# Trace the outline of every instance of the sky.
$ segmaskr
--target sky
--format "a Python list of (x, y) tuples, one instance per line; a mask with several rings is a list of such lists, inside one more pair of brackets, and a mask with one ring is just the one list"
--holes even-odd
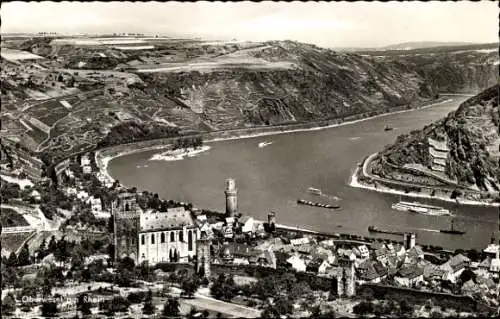
[(277, 40), (292, 40), (310, 43), (326, 47), (375, 47), (413, 41), (438, 41), (461, 42), (498, 42), (499, 36), (498, 23), (499, 9), (496, 1), (470, 2), (466, 1), (452, 2), (359, 2), (355, 3), (343, 2), (241, 2), (235, 3), (225, 2), (134, 2), (58, 2), (15, 2), (1, 3), (1, 33), (28, 32), (89, 33), (95, 34), (128, 32), (177, 36), (193, 36), (214, 39), (233, 39), (254, 41)]

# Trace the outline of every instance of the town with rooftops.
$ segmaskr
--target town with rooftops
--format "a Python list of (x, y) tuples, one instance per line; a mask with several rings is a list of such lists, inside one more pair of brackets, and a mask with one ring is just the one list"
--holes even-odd
[[(238, 210), (238, 193), (236, 181), (228, 177), (220, 191), (221, 200), (226, 202), (225, 213), (200, 209), (191, 204), (162, 199), (156, 194), (122, 186), (119, 181), (112, 181), (99, 168), (102, 164), (96, 153), (85, 153), (67, 160), (57, 176), (57, 188), (48, 186), (48, 177), (33, 179), (24, 168), (25, 161), (21, 156), (13, 161), (19, 176), (2, 175), (9, 188), (18, 190), (20, 198), (4, 198), (1, 210), (26, 210), (30, 224), (16, 227), (2, 226), (2, 297), (4, 306), (9, 298), (19, 300), (11, 311), (15, 315), (37, 316), (48, 311), (45, 296), (55, 296), (67, 301), (57, 304), (57, 314), (63, 316), (81, 312), (98, 316), (104, 314), (117, 316), (161, 314), (160, 300), (178, 304), (178, 308), (192, 316), (197, 314), (221, 316), (271, 317), (284, 312), (298, 317), (328, 315), (352, 317), (371, 314), (379, 316), (455, 316), (493, 315), (498, 307), (498, 288), (500, 265), (497, 245), (493, 242), (481, 251), (467, 250), (446, 251), (438, 247), (419, 245), (416, 233), (403, 233), (400, 239), (391, 240), (338, 233), (321, 233), (279, 224), (279, 212), (269, 212), (267, 220), (259, 220)], [(14, 241), (22, 235), (22, 246)]]

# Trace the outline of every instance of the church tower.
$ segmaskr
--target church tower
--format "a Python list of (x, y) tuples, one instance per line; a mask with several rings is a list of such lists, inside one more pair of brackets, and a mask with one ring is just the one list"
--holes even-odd
[(140, 207), (137, 205), (135, 195), (128, 193), (123, 193), (118, 195), (118, 199), (112, 203), (112, 212), (114, 220), (114, 238), (115, 252), (114, 259), (117, 261), (123, 258), (128, 257), (132, 259), (136, 264), (138, 259), (138, 235), (140, 224)]
[(234, 216), (234, 215), (237, 211), (237, 190), (235, 180), (231, 178), (230, 178), (226, 180), (225, 197), (226, 195), (226, 215), (229, 217)]
[(339, 264), (340, 268), (336, 276), (337, 280), (337, 293), (340, 298), (344, 296), (349, 297), (355, 296), (356, 292), (355, 291), (355, 277), (354, 260), (352, 260), (347, 256), (341, 256), (339, 259)]
[(196, 249), (197, 253), (196, 272), (199, 274), (202, 268), (203, 272), (205, 278), (210, 278), (211, 274), (210, 269), (211, 257), (211, 253), (210, 249), (211, 245), (211, 239), (205, 231), (201, 231), (199, 239), (198, 238)]

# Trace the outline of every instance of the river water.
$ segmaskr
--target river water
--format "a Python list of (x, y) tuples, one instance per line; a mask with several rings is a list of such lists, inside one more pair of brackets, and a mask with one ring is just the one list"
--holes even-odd
[[(382, 228), (404, 231), (414, 230), (417, 234), (417, 243), (437, 245), (448, 249), (465, 248), (483, 249), (489, 242), (492, 234), (497, 228), (497, 209), (492, 207), (462, 206), (437, 200), (408, 198), (350, 187), (349, 180), (356, 166), (366, 156), (381, 150), (387, 144), (393, 143), (398, 135), (421, 128), (455, 110), (466, 97), (449, 96), (454, 100), (427, 108), (404, 113), (392, 114), (356, 123), (327, 129), (207, 143), (212, 149), (196, 156), (177, 161), (150, 161), (151, 157), (160, 151), (149, 151), (123, 156), (112, 160), (109, 164), (110, 174), (124, 185), (158, 193), (162, 198), (190, 202), (197, 207), (223, 211), (225, 206), (224, 189), (225, 179), (231, 177), (237, 180), (239, 211), (265, 220), (269, 211), (276, 211), (278, 223), (321, 231), (368, 235), (367, 226), (372, 225)], [(429, 216), (392, 210), (391, 205), (401, 199), (438, 205), (452, 210), (455, 214), (455, 228), (466, 231), (465, 235), (450, 235), (432, 231), (450, 227), (450, 216)], [(304, 197), (308, 187), (320, 188), (323, 193), (341, 198), (341, 209), (335, 210), (298, 205), (296, 199)], [(384, 132), (385, 125), (391, 125), (395, 130)], [(272, 142), (269, 146), (257, 147), (260, 142)], [(378, 236), (391, 238), (391, 234)]]

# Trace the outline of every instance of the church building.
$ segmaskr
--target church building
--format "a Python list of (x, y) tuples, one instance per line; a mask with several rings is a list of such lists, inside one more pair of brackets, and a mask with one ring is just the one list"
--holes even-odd
[(115, 245), (115, 259), (120, 259), (126, 257), (133, 259), (136, 264), (147, 262), (151, 265), (161, 262), (186, 262), (196, 255), (196, 245), (198, 229), (190, 213), (182, 207), (169, 209), (165, 213), (154, 210), (144, 211), (137, 205), (135, 195), (123, 192), (113, 206)]

